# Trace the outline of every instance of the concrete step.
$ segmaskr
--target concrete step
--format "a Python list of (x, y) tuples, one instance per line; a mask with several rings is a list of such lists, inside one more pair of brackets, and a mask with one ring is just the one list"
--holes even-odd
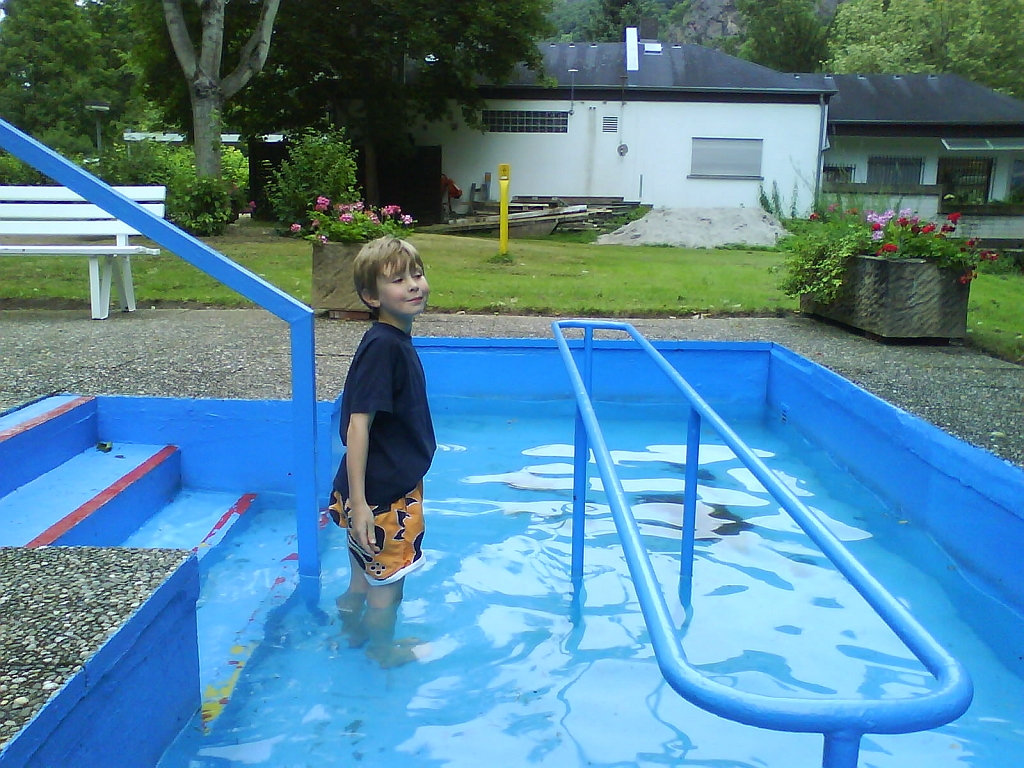
[[(176, 447), (118, 443), (94, 444), (66, 461), (4, 495), (0, 500), (0, 546), (25, 546), (68, 545), (119, 546), (156, 512), (168, 504), (181, 489), (180, 454)], [(38, 427), (20, 434), (29, 435)]]
[(97, 407), (95, 398), (70, 395), (59, 395), (38, 400), (23, 407), (0, 415), (0, 496), (4, 496), (34, 479), (57, 467), (98, 442)]

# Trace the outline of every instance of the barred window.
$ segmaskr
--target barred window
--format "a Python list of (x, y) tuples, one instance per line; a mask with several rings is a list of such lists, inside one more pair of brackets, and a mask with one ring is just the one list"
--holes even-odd
[(823, 182), (828, 183), (841, 184), (854, 183), (855, 177), (855, 166), (844, 166), (826, 165), (823, 169)]
[(692, 138), (691, 177), (751, 179), (761, 179), (761, 167), (763, 140), (758, 139), (710, 138)]
[(896, 191), (920, 184), (923, 170), (923, 158), (917, 157), (878, 156), (868, 158), (867, 183)]
[(942, 189), (943, 200), (948, 204), (960, 205), (983, 204), (988, 202), (993, 162), (990, 158), (953, 158), (941, 157), (938, 163), (937, 180)]
[(568, 112), (562, 111), (491, 110), (483, 110), (483, 122), (487, 130), (491, 132), (530, 133), (567, 133), (568, 125)]

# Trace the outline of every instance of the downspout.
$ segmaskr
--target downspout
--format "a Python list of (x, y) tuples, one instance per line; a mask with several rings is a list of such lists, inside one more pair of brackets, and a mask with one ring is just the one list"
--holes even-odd
[(819, 142), (814, 194), (814, 199), (811, 204), (817, 204), (821, 194), (821, 183), (823, 171), (825, 144), (827, 136), (827, 110), (828, 106), (823, 93), (819, 93), (820, 120), (819, 133)]

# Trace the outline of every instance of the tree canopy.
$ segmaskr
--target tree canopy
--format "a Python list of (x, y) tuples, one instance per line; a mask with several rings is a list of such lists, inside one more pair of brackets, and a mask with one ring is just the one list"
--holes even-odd
[(745, 27), (738, 54), (742, 58), (782, 72), (818, 72), (828, 55), (828, 27), (819, 16), (818, 6), (815, 0), (735, 0)]
[(879, 73), (952, 72), (1024, 99), (1024, 71), (1019, 64), (1024, 58), (1024, 4), (1017, 0), (849, 0), (838, 7), (829, 43), (830, 55), (828, 70), (840, 73)]
[(323, 123), (346, 128), (354, 143), (363, 149), (368, 168), (367, 195), (374, 200), (372, 168), (378, 147), (401, 148), (408, 144), (408, 132), (417, 120), (444, 117), (458, 104), (471, 119), (481, 104), (477, 88), (480, 79), (495, 82), (506, 80), (521, 61), (536, 66), (541, 62), (535, 42), (548, 30), (546, 16), (551, 0), (505, 0), (499, 3), (472, 3), (461, 0), (345, 0), (325, 5), (317, 0), (291, 0), (280, 9), (272, 58), (257, 87), (246, 90), (231, 116), (236, 124), (250, 132), (302, 128)]
[(89, 0), (4, 0), (0, 5), (6, 15), (0, 27), (0, 116), (41, 141), (65, 153), (89, 154), (94, 152), (96, 113), (86, 109), (86, 104), (103, 102), (109, 108), (101, 116), (101, 128), (105, 132), (129, 119), (140, 106), (133, 100), (136, 73), (130, 62), (131, 33), (113, 10), (119, 4), (114, 0), (105, 4)]

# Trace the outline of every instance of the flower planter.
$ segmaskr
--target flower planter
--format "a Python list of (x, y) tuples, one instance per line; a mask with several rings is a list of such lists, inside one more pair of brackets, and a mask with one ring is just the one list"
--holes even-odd
[(823, 305), (816, 302), (806, 295), (801, 297), (801, 311), (846, 325), (883, 339), (930, 339), (945, 340), (962, 338), (966, 335), (968, 302), (970, 285), (959, 282), (962, 272), (955, 269), (941, 269), (932, 262), (921, 259), (894, 260), (866, 255), (852, 257), (844, 281), (842, 292), (835, 302)]
[(361, 243), (328, 242), (323, 244), (313, 242), (312, 261), (312, 307), (319, 311), (327, 311), (332, 318), (362, 319), (369, 317), (369, 311), (356, 292), (353, 283), (353, 265), (355, 258), (362, 246)]

